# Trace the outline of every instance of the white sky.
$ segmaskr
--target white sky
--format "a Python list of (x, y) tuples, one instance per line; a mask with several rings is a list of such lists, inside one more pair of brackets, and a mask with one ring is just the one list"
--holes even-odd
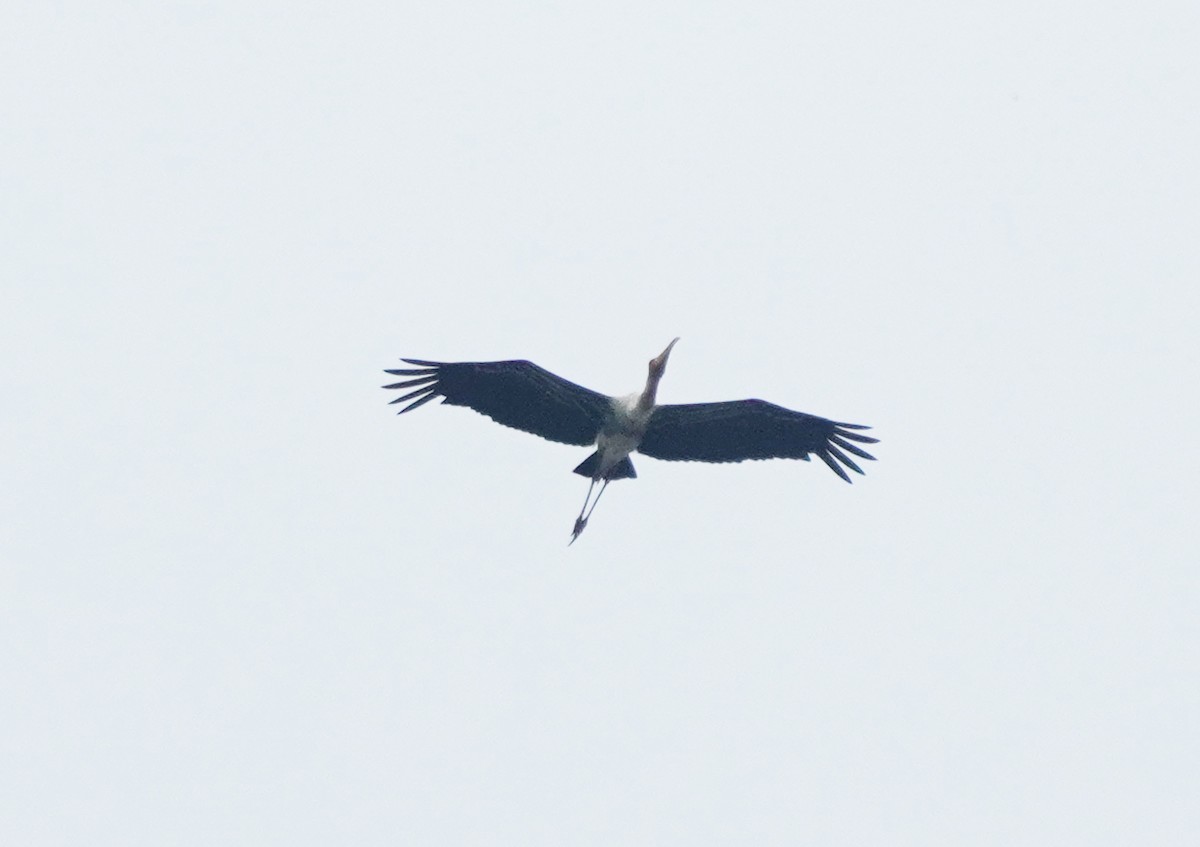
[[(20, 3), (0, 24), (0, 172), (3, 429), (0, 475), (0, 843), (18, 845), (454, 844), (1191, 845), (1200, 825), (1200, 580), (1197, 576), (1197, 282), (1200, 278), (1200, 7), (1193, 3), (828, 4), (294, 3)], [(878, 460), (850, 487), (817, 462), (712, 467), (636, 460), (640, 479), (614, 485), (577, 545), (565, 545), (587, 483), (569, 472), (587, 451), (539, 441), (461, 409), (430, 405), (399, 419), (379, 387), (400, 356), (453, 360), (523, 357), (610, 394), (640, 388), (647, 360), (678, 334), (661, 401), (759, 398), (876, 428)]]

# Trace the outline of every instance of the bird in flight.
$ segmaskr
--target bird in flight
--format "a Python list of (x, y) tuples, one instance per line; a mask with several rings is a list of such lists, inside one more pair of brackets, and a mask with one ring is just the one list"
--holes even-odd
[[(657, 390), (677, 337), (657, 356), (649, 361), (647, 382), (642, 392), (616, 398), (582, 387), (525, 360), (447, 363), (413, 359), (400, 360), (415, 367), (384, 371), (407, 379), (382, 387), (390, 390), (413, 389), (390, 403), (410, 402), (399, 413), (407, 413), (440, 396), (445, 404), (468, 407), (500, 423), (556, 442), (596, 448), (573, 472), (591, 479), (587, 494), (573, 528), (569, 546), (582, 534), (597, 503), (611, 481), (637, 477), (629, 455), (635, 451), (660, 460), (721, 463), (780, 458), (809, 460), (814, 454), (847, 483), (852, 482), (845, 469), (864, 472), (847, 453), (867, 461), (875, 458), (857, 445), (875, 443), (879, 440), (860, 433), (868, 426), (838, 422), (792, 410), (759, 399), (687, 404), (656, 404)], [(592, 494), (597, 482), (602, 483), (593, 500)]]

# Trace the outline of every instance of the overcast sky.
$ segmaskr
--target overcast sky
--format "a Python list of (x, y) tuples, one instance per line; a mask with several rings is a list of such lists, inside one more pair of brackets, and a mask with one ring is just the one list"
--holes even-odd
[[(1200, 637), (1197, 283), (1200, 278), (1200, 8), (1194, 3), (741, 3), (292, 3), (18, 3), (0, 22), (0, 281), (3, 285), (0, 583), (0, 842), (16, 845), (643, 844), (995, 845), (1193, 845), (1200, 826)], [(446, 360), (525, 358), (607, 394), (640, 389), (648, 359), (680, 335), (658, 399), (679, 402), (760, 397), (803, 411), (874, 426), (878, 459), (849, 487), (817, 461), (714, 466), (636, 460), (640, 478), (614, 484), (578, 544), (565, 546), (587, 482), (570, 471), (588, 451), (537, 440), (462, 409), (431, 404), (398, 419), (380, 386), (400, 356)]]

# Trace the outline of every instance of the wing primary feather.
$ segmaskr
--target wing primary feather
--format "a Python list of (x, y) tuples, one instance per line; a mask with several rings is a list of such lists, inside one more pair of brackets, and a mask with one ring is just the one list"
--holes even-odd
[(439, 395), (435, 393), (430, 393), (425, 396), (417, 400), (408, 406), (400, 410), (397, 414), (403, 414), (413, 410), (432, 400)]
[(436, 375), (430, 375), (382, 386), (385, 389), (398, 389), (416, 385), (436, 383), (437, 379)]
[(413, 391), (407, 394), (390, 401), (389, 404), (394, 404), (403, 402), (417, 396), (428, 392), (433, 393), (433, 388), (429, 386), (424, 386)]
[(860, 433), (845, 431), (841, 429), (842, 425), (838, 424), (835, 432), (839, 435), (847, 439), (866, 444), (878, 443), (879, 439), (859, 434)]
[(820, 450), (815, 452), (825, 463), (847, 483), (852, 483), (852, 481), (844, 470), (830, 455), (826, 450)]
[(865, 430), (873, 428), (868, 425), (861, 425), (842, 422), (834, 422), (835, 426), (843, 428), (858, 430)]
[(832, 444), (828, 444), (826, 448), (830, 454), (840, 462), (861, 475), (865, 474), (860, 467), (837, 447)]
[(835, 444), (861, 458), (874, 461), (875, 457), (858, 447), (845, 440), (841, 435), (835, 433), (829, 437), (829, 441)]
[(424, 360), (401, 358), (401, 361), (411, 364), (429, 368), (440, 368), (444, 363), (435, 362)]
[(431, 375), (436, 376), (438, 370), (430, 368), (422, 368), (420, 369), (385, 369), (385, 373), (402, 376), (423, 375)]

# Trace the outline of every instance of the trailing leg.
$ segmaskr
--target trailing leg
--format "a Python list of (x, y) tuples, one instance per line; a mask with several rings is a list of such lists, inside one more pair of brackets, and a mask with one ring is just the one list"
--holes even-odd
[(582, 532), (586, 526), (587, 521), (585, 515), (596, 479), (592, 479), (590, 483), (584, 503), (576, 520), (568, 546), (574, 543), (574, 542)]

